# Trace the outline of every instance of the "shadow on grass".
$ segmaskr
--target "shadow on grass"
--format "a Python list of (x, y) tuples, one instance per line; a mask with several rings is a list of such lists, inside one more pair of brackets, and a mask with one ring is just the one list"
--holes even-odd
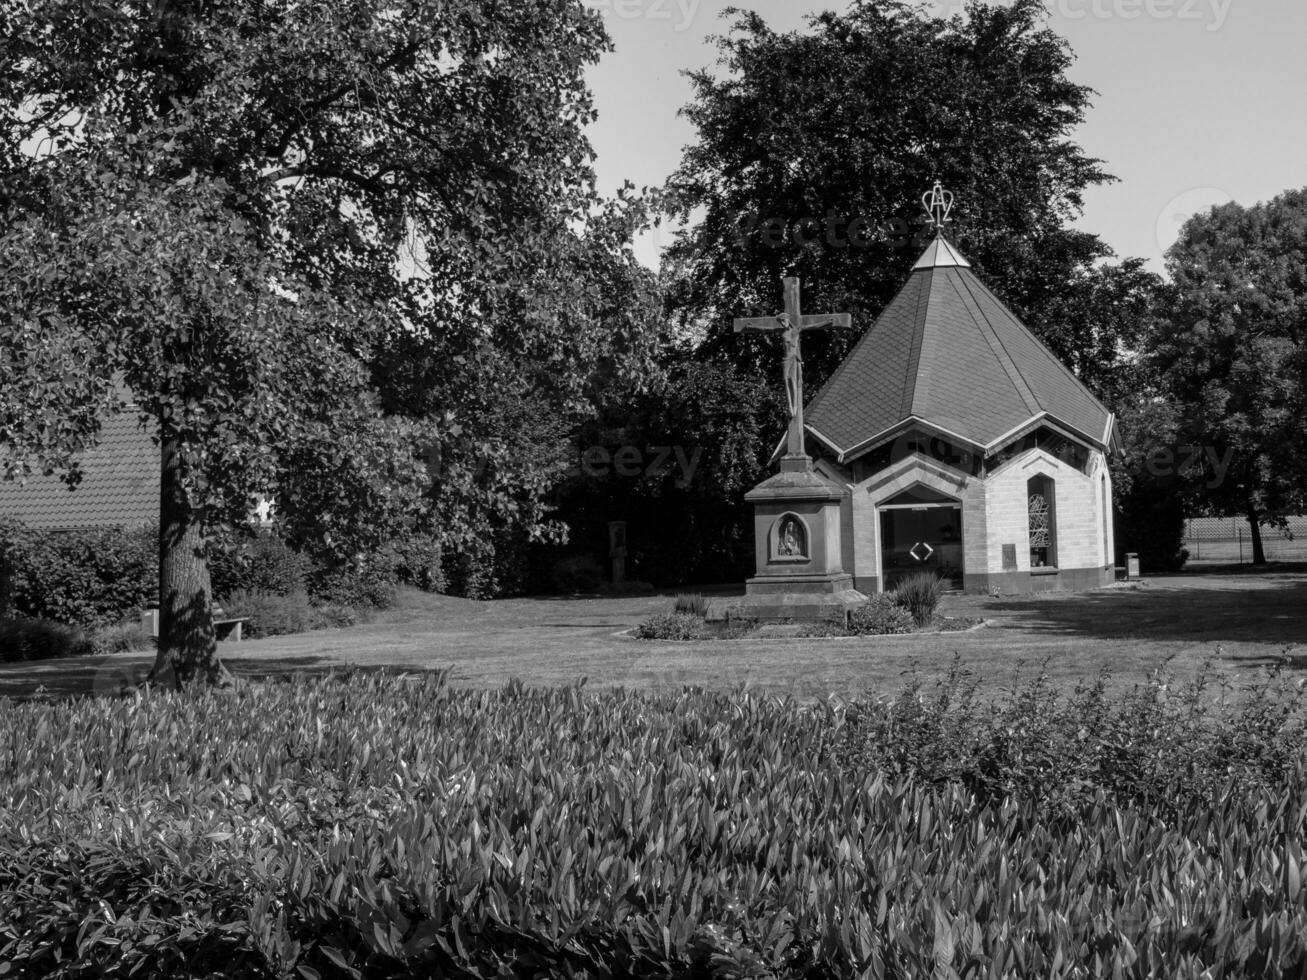
[(112, 656), (57, 658), (48, 660), (0, 663), (0, 696), (23, 700), (33, 697), (60, 697), (97, 693), (114, 694), (143, 682), (155, 661), (154, 653), (143, 653), (138, 656)]
[(415, 667), (411, 665), (387, 664), (356, 665), (320, 657), (308, 656), (278, 658), (248, 658), (232, 657), (224, 658), (224, 664), (232, 674), (242, 679), (251, 681), (284, 680), (295, 678), (319, 678), (331, 675), (380, 675), (421, 674), (427, 672), (424, 668)]
[(1067, 634), (1106, 639), (1181, 640), (1220, 642), (1240, 642), (1291, 645), (1307, 642), (1307, 580), (1271, 575), (1264, 579), (1274, 587), (1259, 589), (1188, 587), (1178, 581), (1171, 587), (1130, 591), (1106, 590), (1076, 595), (1013, 597), (991, 600), (985, 607), (988, 612), (1002, 614), (1008, 625), (1036, 632)]
[(1282, 652), (1278, 654), (1245, 654), (1227, 655), (1224, 659), (1229, 662), (1237, 664), (1241, 668), (1256, 670), (1278, 668), (1288, 673), (1296, 673), (1307, 672), (1307, 654), (1297, 654), (1290, 652)]
[[(20, 701), (35, 698), (52, 698), (98, 695), (114, 696), (128, 693), (144, 683), (154, 663), (153, 654), (77, 657), (0, 664), (0, 697)], [(297, 677), (321, 677), (331, 674), (384, 674), (417, 673), (412, 666), (394, 665), (355, 666), (316, 656), (257, 658), (225, 657), (222, 662), (232, 674), (246, 681), (282, 680)]]

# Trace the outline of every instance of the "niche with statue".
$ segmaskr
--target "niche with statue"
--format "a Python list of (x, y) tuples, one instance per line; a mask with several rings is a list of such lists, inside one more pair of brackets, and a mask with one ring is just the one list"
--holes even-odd
[(770, 556), (772, 561), (788, 563), (801, 563), (810, 561), (810, 534), (807, 525), (799, 515), (788, 511), (774, 522), (770, 536)]

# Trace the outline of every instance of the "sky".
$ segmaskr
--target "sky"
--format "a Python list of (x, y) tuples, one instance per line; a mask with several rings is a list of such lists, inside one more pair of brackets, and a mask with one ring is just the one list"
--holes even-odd
[[(1090, 155), (1103, 160), (1117, 183), (1087, 191), (1081, 228), (1097, 234), (1121, 257), (1142, 256), (1156, 272), (1164, 272), (1163, 255), (1188, 217), (1231, 199), (1247, 206), (1307, 184), (1307, 0), (1046, 0), (1050, 26), (1068, 40), (1077, 58), (1069, 77), (1097, 92), (1084, 124), (1072, 137)], [(717, 53), (707, 38), (725, 28), (720, 12), (729, 6), (758, 10), (776, 30), (802, 29), (806, 15), (826, 9), (845, 10), (848, 3), (837, 0), (585, 0), (602, 13), (616, 49), (588, 72), (599, 116), (590, 131), (602, 191), (611, 194), (627, 179), (638, 187), (661, 185), (679, 162), (682, 149), (696, 137), (692, 126), (677, 111), (690, 100), (691, 88), (681, 71), (713, 66)], [(652, 267), (670, 236), (662, 229), (637, 242), (637, 256)], [(946, 16), (960, 10), (962, 0), (922, 0), (933, 16)]]

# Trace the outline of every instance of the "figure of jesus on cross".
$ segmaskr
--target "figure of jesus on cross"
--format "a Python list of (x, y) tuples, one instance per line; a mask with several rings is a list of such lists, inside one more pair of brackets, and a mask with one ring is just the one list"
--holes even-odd
[(848, 329), (852, 326), (851, 315), (845, 314), (802, 316), (800, 306), (800, 286), (798, 278), (786, 276), (783, 280), (785, 309), (783, 313), (771, 317), (739, 318), (734, 321), (734, 332), (763, 332), (782, 331), (785, 346), (784, 367), (784, 381), (790, 417), (786, 453), (786, 459), (807, 459), (804, 449), (803, 384), (800, 342), (802, 331), (833, 328)]

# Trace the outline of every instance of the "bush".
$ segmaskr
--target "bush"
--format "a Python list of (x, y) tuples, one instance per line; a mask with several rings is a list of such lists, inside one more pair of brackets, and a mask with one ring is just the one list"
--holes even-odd
[(0, 527), (0, 559), (7, 569), (7, 610), (28, 618), (47, 619), (88, 629), (114, 625), (126, 615), (137, 611), (158, 595), (157, 532), (152, 526), (74, 531), (33, 530), (11, 521)]
[(597, 561), (590, 555), (578, 555), (562, 559), (553, 566), (553, 578), (555, 586), (563, 594), (592, 593), (598, 592), (604, 580), (603, 572)]
[(934, 572), (920, 572), (903, 579), (891, 594), (897, 604), (908, 610), (918, 627), (924, 627), (932, 620), (943, 591), (943, 582)]
[(709, 633), (702, 617), (675, 612), (656, 615), (637, 626), (635, 635), (640, 639), (689, 641), (707, 638)]
[(384, 609), (394, 605), (397, 577), (394, 555), (389, 550), (360, 557), (348, 564), (317, 567), (308, 576), (308, 595), (315, 604)]
[(360, 613), (353, 606), (329, 603), (313, 606), (313, 628), (344, 628), (356, 625), (361, 621)]
[(346, 604), (328, 603), (314, 606), (305, 592), (301, 591), (284, 596), (241, 590), (232, 594), (225, 602), (224, 609), (227, 617), (248, 619), (243, 628), (245, 636), (254, 638), (301, 633), (323, 628), (342, 628), (356, 625), (364, 618), (355, 607)]
[(700, 594), (681, 594), (676, 597), (674, 608), (674, 613), (695, 616), (702, 619), (707, 616), (707, 600)]
[(248, 618), (243, 628), (244, 634), (254, 638), (300, 633), (313, 629), (318, 620), (306, 593), (302, 591), (281, 595), (243, 590), (237, 590), (224, 600), (224, 610), (229, 618)]
[(0, 661), (10, 662), (40, 660), (81, 655), (93, 652), (91, 643), (84, 631), (79, 628), (45, 619), (24, 618), (0, 619)]
[(446, 585), (442, 549), (434, 537), (422, 535), (412, 535), (394, 544), (395, 572), (398, 582), (412, 586), (425, 592), (438, 593), (444, 592)]
[(867, 603), (850, 611), (847, 618), (846, 629), (850, 635), (899, 635), (913, 632), (914, 624), (913, 616), (897, 602), (893, 594), (880, 594), (871, 597)]
[(99, 628), (93, 631), (90, 636), (91, 652), (98, 655), (153, 650), (155, 643), (154, 638), (138, 619), (128, 619), (117, 625)]
[(1247, 700), (1225, 705), (1162, 680), (1114, 700), (1097, 684), (1059, 699), (1041, 678), (983, 705), (959, 673), (932, 690), (913, 683), (897, 699), (808, 703), (759, 694), (503, 689), (452, 690), (444, 676), (301, 679), (222, 692), (143, 691), (138, 697), (14, 704), (0, 714), (0, 951), (8, 977), (190, 977), (617, 976), (738, 977), (975, 976), (1294, 977), (1307, 966), (1307, 912), (1301, 880), (1307, 787), (1301, 695), (1276, 677)]
[(280, 596), (306, 591), (308, 578), (314, 565), (308, 557), (292, 548), (272, 529), (260, 528), (255, 537), (238, 542), (228, 550), (214, 555), (209, 561), (213, 595), (224, 603), (233, 594), (241, 591)]

